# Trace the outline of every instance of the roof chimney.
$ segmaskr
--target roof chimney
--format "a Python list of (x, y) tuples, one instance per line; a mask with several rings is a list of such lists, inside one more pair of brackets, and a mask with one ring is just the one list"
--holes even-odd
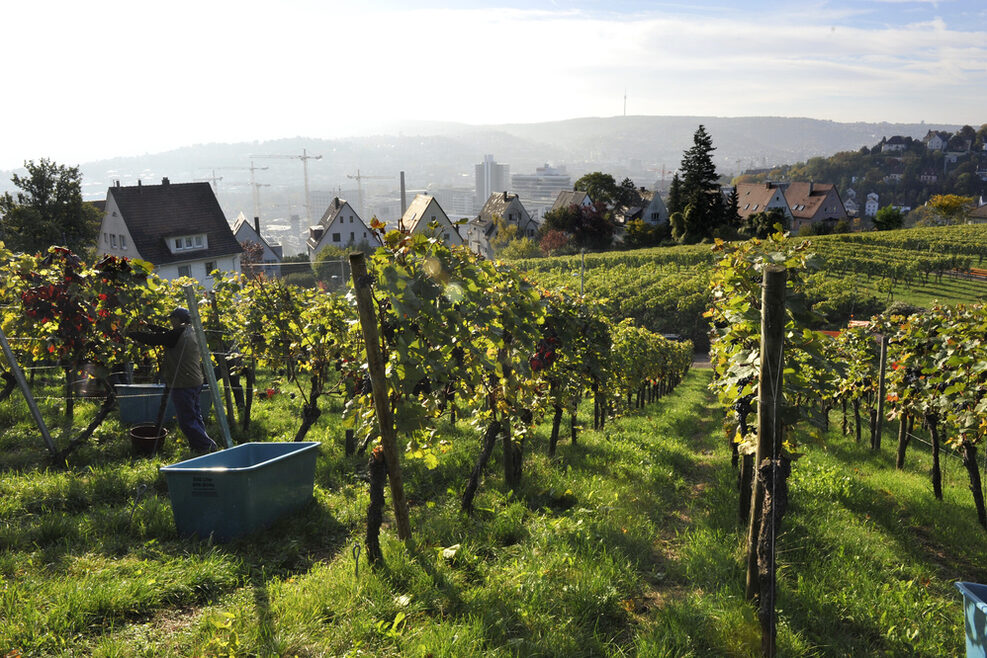
[(140, 191), (142, 186), (142, 183), (140, 179), (138, 179), (137, 183), (138, 191)]
[(814, 184), (811, 180), (809, 183), (808, 192), (810, 196), (813, 192), (814, 186)]
[(334, 199), (335, 206), (337, 209), (340, 208), (340, 200), (337, 195)]
[(405, 172), (401, 170), (400, 175), (400, 201), (401, 205), (400, 214), (402, 218), (407, 209), (406, 198)]
[(120, 188), (120, 182), (119, 180), (115, 180), (114, 183), (114, 187)]
[(163, 177), (162, 180), (162, 185), (165, 186), (169, 185), (170, 182), (168, 178), (167, 177)]
[(505, 202), (508, 201), (508, 194), (506, 190), (503, 193), (503, 199)]
[(259, 217), (255, 215), (254, 220), (254, 226), (256, 234), (260, 237), (260, 228)]

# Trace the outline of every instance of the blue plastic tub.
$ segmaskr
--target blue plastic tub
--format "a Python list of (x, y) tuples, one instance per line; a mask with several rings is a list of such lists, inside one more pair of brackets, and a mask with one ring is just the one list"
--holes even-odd
[(967, 658), (987, 658), (987, 585), (968, 582), (956, 582), (956, 586), (964, 596), (964, 614), (965, 620), (966, 654)]
[(201, 538), (211, 537), (216, 541), (225, 541), (253, 532), (271, 524), (282, 516), (303, 506), (312, 498), (315, 466), (319, 442), (277, 443), (248, 443), (160, 468), (166, 479), (177, 530), (180, 535), (195, 535)]
[[(156, 423), (160, 405), (161, 397), (165, 388), (163, 384), (116, 384), (115, 388), (117, 395), (121, 423), (128, 425)], [(212, 407), (212, 398), (209, 386), (204, 386), (200, 394), (200, 405), (204, 418), (207, 418)], [(164, 418), (164, 422), (171, 422), (175, 417), (173, 402), (169, 399)]]

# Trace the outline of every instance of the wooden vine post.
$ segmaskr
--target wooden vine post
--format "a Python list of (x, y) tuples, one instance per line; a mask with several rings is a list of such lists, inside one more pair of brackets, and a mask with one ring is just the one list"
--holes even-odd
[(203, 373), (209, 386), (215, 414), (227, 448), (231, 448), (234, 446), (224, 407), (224, 402), (215, 375), (211, 355), (204, 331), (202, 326), (194, 287), (190, 284), (184, 287), (188, 309), (192, 319), (192, 323), (199, 346)]
[[(753, 488), (747, 545), (748, 549), (746, 593), (748, 600), (759, 599), (761, 609), (762, 651), (765, 656), (774, 656), (775, 640), (774, 597), (774, 545), (770, 546), (769, 564), (765, 565), (763, 558), (759, 560), (758, 544), (761, 533), (765, 488), (761, 474), (765, 459), (771, 465), (778, 463), (782, 444), (781, 408), (783, 403), (782, 382), (787, 271), (783, 266), (765, 265), (763, 276), (759, 382), (758, 391), (758, 435), (754, 466), (755, 480)], [(766, 566), (770, 571), (770, 591), (763, 591), (761, 573)], [(772, 513), (763, 520), (774, 525), (778, 513)], [(778, 503), (771, 495), (772, 503)]]
[(879, 368), (879, 377), (876, 424), (875, 429), (874, 449), (880, 450), (885, 408), (885, 402), (887, 394), (886, 389), (886, 381), (888, 338), (887, 334), (881, 334), (880, 339)]
[(381, 443), (387, 468), (392, 500), (399, 538), (406, 542), (412, 538), (407, 503), (404, 492), (401, 470), (396, 445), (396, 434), (385, 372), (385, 368), (380, 348), (379, 336), (371, 289), (371, 281), (366, 269), (365, 256), (361, 251), (349, 255), (352, 276), (360, 320), (365, 342), (374, 404), (381, 435)]
[[(232, 399), (232, 388), (231, 379), (228, 362), (229, 350), (229, 345), (225, 339), (221, 339), (222, 352), (217, 359), (224, 385), (224, 395), (226, 406), (226, 412), (231, 427), (236, 424)], [(216, 329), (222, 333), (224, 333), (215, 292), (210, 291), (208, 295), (213, 313)]]
[(35, 422), (50, 453), (54, 456), (57, 452), (48, 428), (34, 399), (24, 375), (2, 330), (0, 330), (0, 343), (10, 370), (15, 378), (24, 396)]

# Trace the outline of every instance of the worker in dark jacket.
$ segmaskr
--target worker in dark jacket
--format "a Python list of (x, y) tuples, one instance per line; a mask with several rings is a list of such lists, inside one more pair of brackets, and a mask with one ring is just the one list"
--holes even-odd
[(148, 331), (136, 331), (128, 333), (130, 338), (145, 344), (165, 347), (162, 372), (165, 384), (170, 389), (180, 428), (188, 440), (193, 453), (203, 454), (215, 451), (219, 448), (206, 432), (199, 401), (204, 382), (199, 348), (188, 309), (178, 307), (169, 316), (171, 329), (147, 323)]

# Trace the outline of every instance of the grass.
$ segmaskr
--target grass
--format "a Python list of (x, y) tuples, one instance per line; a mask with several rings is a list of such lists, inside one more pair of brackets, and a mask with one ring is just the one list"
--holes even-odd
[[(322, 441), (313, 504), (265, 531), (224, 545), (177, 538), (160, 466), (185, 457), (185, 447), (172, 441), (159, 459), (133, 459), (117, 420), (110, 418), (93, 444), (79, 452), (66, 472), (44, 468), (43, 447), (16, 397), (0, 408), (0, 557), (0, 655), (16, 650), (23, 655), (150, 656), (171, 655), (388, 656), (754, 656), (760, 644), (755, 612), (743, 599), (743, 532), (736, 520), (735, 476), (720, 426), (723, 416), (706, 389), (710, 371), (693, 370), (672, 396), (612, 422), (602, 431), (583, 430), (576, 445), (563, 442), (554, 461), (546, 456), (548, 427), (542, 425), (526, 447), (524, 484), (515, 495), (504, 490), (497, 451), (468, 520), (458, 512), (458, 497), (478, 448), (477, 434), (466, 425), (442, 428), (452, 447), (435, 471), (413, 461), (404, 465), (415, 540), (406, 548), (386, 525), (383, 540), (386, 567), (372, 571), (359, 551), (366, 507), (365, 457), (344, 457), (338, 403), (330, 405), (308, 438)], [(947, 456), (945, 500), (934, 501), (928, 476), (929, 456), (917, 446), (910, 447), (906, 471), (894, 471), (892, 427), (886, 429), (884, 452), (877, 454), (833, 432), (818, 440), (805, 438), (805, 451), (792, 470), (790, 506), (779, 541), (779, 650), (785, 656), (957, 655), (963, 647), (962, 606), (954, 580), (987, 581), (987, 555), (961, 465)], [(256, 405), (256, 439), (290, 440), (298, 417), (298, 402), (280, 395)], [(135, 491), (143, 483), (148, 491), (135, 506)]]
[[(935, 276), (930, 276), (927, 283), (920, 276), (912, 283), (898, 283), (894, 286), (889, 302), (901, 301), (928, 309), (936, 304), (947, 305), (982, 303), (987, 301), (987, 281), (972, 277), (944, 275), (937, 281)], [(857, 276), (856, 280), (859, 287), (858, 292), (863, 296), (872, 295), (885, 302), (889, 301), (888, 292), (880, 288), (879, 280), (875, 277), (869, 280), (863, 276)]]

